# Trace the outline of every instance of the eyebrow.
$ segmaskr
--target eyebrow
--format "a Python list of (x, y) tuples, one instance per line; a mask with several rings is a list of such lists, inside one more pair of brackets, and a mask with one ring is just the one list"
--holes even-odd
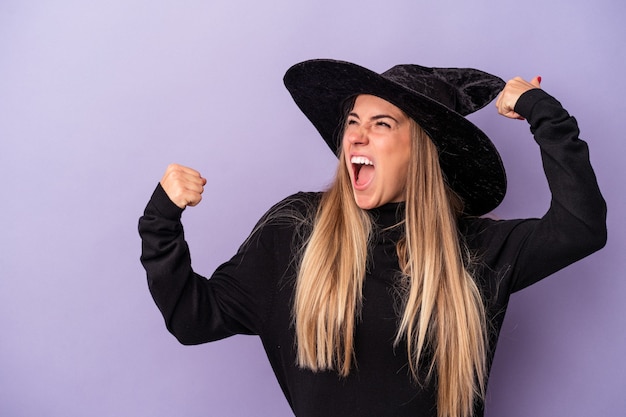
[[(376, 115), (372, 117), (371, 116), (371, 120), (377, 120), (387, 118), (391, 119), (395, 122), (399, 124), (399, 121), (395, 118), (393, 116), (384, 114), (379, 114), (381, 115)], [(357, 113), (353, 112), (350, 112), (349, 115), (357, 118), (360, 119), (360, 118)]]

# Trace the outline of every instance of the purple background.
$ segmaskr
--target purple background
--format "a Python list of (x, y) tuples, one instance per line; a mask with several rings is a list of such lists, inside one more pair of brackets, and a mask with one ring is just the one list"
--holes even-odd
[[(325, 0), (249, 2), (226, 0), (197, 1), (123, 0), (89, 2), (1, 0), (0, 5), (0, 385), (0, 416), (291, 416), (257, 338), (240, 336), (198, 347), (182, 347), (167, 332), (149, 294), (139, 261), (140, 245), (136, 222), (168, 162), (177, 162), (198, 168), (209, 180), (203, 204), (186, 212), (184, 218), (196, 270), (206, 275), (233, 253), (260, 215), (273, 203), (294, 191), (322, 189), (334, 172), (335, 160), (281, 85), (285, 69), (301, 60), (323, 57), (349, 60), (382, 72), (398, 62), (435, 66), (473, 66), (508, 77), (542, 75), (544, 88), (561, 100), (579, 122), (609, 207), (609, 242), (605, 249), (513, 297), (498, 349), (489, 389), (488, 416), (626, 416), (626, 292), (624, 252), (624, 154), (625, 2), (616, 0), (574, 0), (511, 2)], [(540, 216), (550, 201), (537, 150), (525, 124), (499, 117), (491, 105), (471, 118), (495, 140), (507, 167), (510, 187), (505, 201), (495, 213), (502, 218)]]

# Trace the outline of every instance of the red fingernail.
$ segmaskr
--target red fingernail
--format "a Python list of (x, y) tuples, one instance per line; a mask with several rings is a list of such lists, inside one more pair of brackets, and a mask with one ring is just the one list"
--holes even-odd
[(539, 83), (541, 83), (542, 79), (542, 77), (540, 76), (537, 77)]

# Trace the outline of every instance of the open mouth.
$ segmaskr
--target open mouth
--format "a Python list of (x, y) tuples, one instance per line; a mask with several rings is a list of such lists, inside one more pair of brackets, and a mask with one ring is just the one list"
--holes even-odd
[(372, 161), (367, 158), (363, 156), (353, 156), (350, 161), (352, 164), (354, 176), (355, 185), (360, 186), (364, 186), (368, 184), (372, 180), (374, 171), (374, 165)]

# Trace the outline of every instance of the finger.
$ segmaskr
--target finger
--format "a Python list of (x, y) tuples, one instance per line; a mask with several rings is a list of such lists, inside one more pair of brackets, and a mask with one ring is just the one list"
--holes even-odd
[(499, 97), (496, 103), (497, 110), (500, 115), (503, 115), (507, 117), (512, 113), (514, 113), (512, 108), (508, 104), (508, 99), (507, 92), (503, 92)]
[(175, 165), (175, 170), (179, 171), (185, 175), (191, 178), (197, 178), (202, 179), (200, 172), (192, 168), (180, 165)]
[(190, 168), (185, 167), (178, 165), (173, 164), (169, 166), (164, 175), (161, 181), (162, 184), (172, 184), (176, 183), (187, 184), (191, 185), (192, 184), (203, 186), (206, 184), (207, 180), (201, 176), (199, 172)]
[(193, 198), (188, 201), (187, 206), (192, 207), (194, 207), (198, 205), (202, 200), (202, 195), (200, 194), (196, 194), (198, 195), (193, 196)]
[(540, 86), (542, 79), (542, 77), (540, 76), (536, 76), (536, 77), (532, 79), (530, 83), (536, 88), (541, 88)]
[(502, 115), (508, 118), (520, 120), (525, 120), (523, 117), (516, 112), (512, 111), (510, 111), (506, 113), (502, 113)]
[(200, 194), (202, 194), (204, 190), (204, 185), (206, 184), (206, 180), (204, 178), (200, 179), (195, 177), (191, 178), (188, 177), (181, 180), (181, 184), (186, 190)]
[(499, 114), (504, 114), (503, 111), (504, 107), (503, 107), (505, 99), (504, 95), (505, 95), (506, 92), (503, 90), (498, 96), (495, 105), (497, 110)]
[(201, 176), (199, 172), (191, 168), (182, 166), (177, 164), (171, 164), (167, 169), (161, 181), (161, 185), (171, 201), (179, 207), (183, 209), (187, 206), (196, 206), (201, 200), (201, 194), (203, 193), (207, 180)]
[(177, 164), (170, 164), (167, 168), (164, 176), (179, 176), (193, 178), (202, 178), (201, 174), (197, 171), (191, 168)]
[(202, 199), (202, 193), (188, 188), (175, 186), (173, 187), (163, 188), (171, 201), (180, 208), (183, 209), (188, 206), (194, 206), (198, 204)]
[(503, 92), (501, 91), (498, 95), (495, 104), (496, 108), (499, 109), (500, 107), (501, 99), (502, 101)]

